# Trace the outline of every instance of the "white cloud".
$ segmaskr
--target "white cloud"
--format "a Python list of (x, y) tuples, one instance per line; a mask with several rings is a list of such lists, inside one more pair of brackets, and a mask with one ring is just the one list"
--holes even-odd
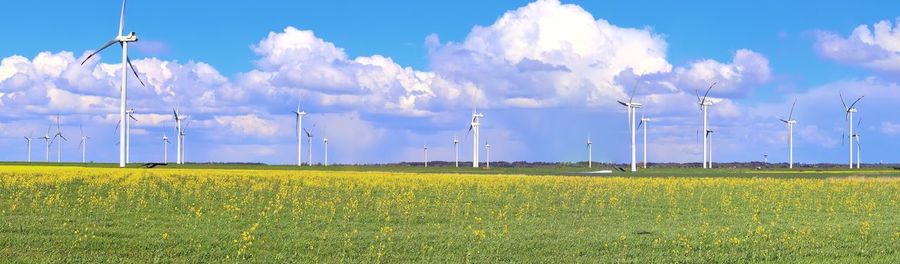
[(248, 115), (228, 116), (216, 116), (213, 118), (216, 127), (225, 127), (233, 134), (242, 136), (265, 137), (275, 136), (278, 132), (277, 124), (271, 121), (263, 119), (253, 114)]
[(896, 73), (900, 71), (900, 18), (892, 24), (890, 20), (883, 20), (874, 24), (871, 28), (867, 25), (858, 25), (849, 36), (845, 38), (836, 33), (824, 31), (818, 32), (815, 47), (819, 54), (827, 58), (843, 63), (860, 66), (879, 71)]

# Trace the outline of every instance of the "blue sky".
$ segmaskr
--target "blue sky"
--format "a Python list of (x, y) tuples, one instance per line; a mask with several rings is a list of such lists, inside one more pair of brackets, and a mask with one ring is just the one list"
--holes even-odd
[[(149, 1), (133, 0), (128, 3), (126, 31), (137, 31), (142, 40), (130, 54), (149, 85), (146, 89), (128, 84), (139, 119), (133, 138), (133, 158), (139, 162), (162, 159), (161, 133), (172, 123), (166, 115), (177, 103), (194, 119), (188, 140), (188, 161), (256, 161), (287, 164), (295, 159), (290, 111), (302, 96), (310, 124), (332, 140), (330, 160), (345, 163), (419, 160), (422, 144), (429, 144), (434, 159), (451, 160), (451, 136), (464, 136), (473, 100), (485, 113), (484, 137), (493, 143), (495, 159), (539, 161), (584, 161), (584, 142), (589, 135), (595, 140), (594, 158), (603, 161), (626, 161), (625, 112), (615, 104), (637, 82), (643, 87), (636, 98), (646, 104), (642, 112), (654, 119), (649, 131), (650, 161), (695, 161), (700, 160), (694, 90), (713, 80), (724, 84), (711, 95), (722, 102), (711, 110), (711, 120), (716, 133), (715, 159), (729, 161), (757, 160), (766, 152), (774, 162), (786, 160), (786, 129), (775, 117), (785, 114), (794, 98), (798, 98), (795, 159), (802, 162), (843, 162), (846, 158), (846, 146), (840, 147), (843, 121), (837, 93), (868, 97), (860, 104), (864, 162), (897, 161), (892, 155), (900, 129), (900, 121), (891, 116), (900, 68), (900, 31), (896, 27), (898, 3), (889, 1), (854, 3), (843, 1), (693, 1), (686, 3), (647, 1), (486, 1), (411, 2), (407, 1), (267, 1), (247, 2)], [(101, 60), (78, 67), (81, 57), (115, 35), (120, 4), (115, 1), (82, 1), (22, 2), (7, 3), (0, 20), (0, 60), (0, 129), (1, 160), (25, 159), (23, 136), (45, 130), (53, 113), (63, 114), (63, 131), (74, 140), (82, 123), (91, 137), (89, 160), (112, 162), (116, 156), (115, 137), (116, 71), (118, 47), (104, 52)], [(63, 144), (63, 160), (80, 160), (77, 140)], [(460, 157), (469, 160), (472, 146), (464, 139)], [(42, 143), (33, 143), (33, 159), (43, 158)], [(313, 156), (321, 151), (321, 138), (317, 138)]]

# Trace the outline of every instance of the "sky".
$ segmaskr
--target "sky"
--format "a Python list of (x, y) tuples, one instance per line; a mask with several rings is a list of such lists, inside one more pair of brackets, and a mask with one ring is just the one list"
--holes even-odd
[[(163, 135), (174, 137), (172, 110), (176, 105), (187, 118), (186, 161), (191, 162), (263, 162), (273, 164), (296, 163), (295, 111), (299, 103), (307, 114), (302, 123), (313, 131), (313, 162), (322, 162), (323, 138), (329, 138), (329, 162), (346, 164), (421, 161), (425, 144), (432, 160), (453, 161), (453, 136), (460, 138), (460, 160), (471, 161), (473, 140), (467, 132), (473, 106), (483, 113), (481, 145), (490, 142), (492, 160), (523, 161), (586, 161), (586, 140), (592, 139), (594, 161), (625, 162), (630, 158), (626, 111), (615, 100), (626, 100), (635, 88), (634, 101), (644, 104), (637, 115), (651, 118), (647, 128), (648, 160), (652, 162), (699, 162), (703, 156), (696, 91), (717, 83), (708, 96), (716, 103), (709, 110), (714, 161), (758, 161), (767, 153), (771, 162), (788, 160), (788, 129), (778, 118), (786, 118), (795, 99), (794, 160), (801, 163), (847, 162), (847, 123), (839, 94), (849, 101), (862, 96), (857, 116), (863, 162), (900, 162), (896, 153), (900, 128), (894, 103), (900, 102), (900, 20), (897, 1), (700, 1), (674, 2), (646, 1), (223, 1), (212, 5), (205, 1), (133, 0), (127, 4), (125, 32), (136, 32), (141, 41), (130, 45), (129, 55), (146, 87), (128, 75), (129, 106), (136, 112), (132, 130), (132, 162), (154, 162), (163, 160)], [(121, 1), (18, 1), (4, 4), (0, 25), (0, 160), (25, 160), (29, 149), (24, 137), (43, 137), (60, 115), (60, 129), (69, 141), (52, 145), (52, 160), (61, 145), (63, 161), (81, 161), (81, 130), (87, 139), (87, 161), (116, 162), (118, 157), (117, 135), (121, 49), (116, 45), (81, 65), (88, 54), (116, 35)], [(45, 160), (45, 140), (32, 140), (32, 160)], [(169, 157), (175, 157), (174, 146), (169, 146)]]

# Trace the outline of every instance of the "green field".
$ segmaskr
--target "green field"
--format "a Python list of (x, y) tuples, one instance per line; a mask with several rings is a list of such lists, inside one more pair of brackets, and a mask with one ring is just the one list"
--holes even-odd
[(473, 169), (402, 167), (374, 167), (206, 166), (196, 165), (149, 169), (138, 168), (118, 169), (101, 164), (88, 167), (9, 164), (0, 166), (0, 254), (4, 262), (344, 262), (532, 262), (765, 262), (900, 263), (900, 177), (891, 169), (806, 171), (661, 169), (608, 175), (574, 176), (568, 174), (587, 171), (577, 167), (522, 169), (511, 168)]

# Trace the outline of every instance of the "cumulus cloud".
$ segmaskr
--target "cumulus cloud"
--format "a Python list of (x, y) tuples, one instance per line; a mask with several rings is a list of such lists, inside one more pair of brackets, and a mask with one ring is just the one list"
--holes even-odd
[(825, 31), (817, 31), (817, 40), (814, 46), (820, 55), (829, 59), (842, 63), (860, 66), (877, 71), (895, 73), (900, 72), (900, 19), (896, 19), (893, 24), (888, 20), (879, 21), (870, 27), (866, 25), (859, 25), (845, 38), (837, 33)]
[(681, 89), (693, 94), (695, 88), (707, 86), (712, 81), (720, 81), (721, 87), (716, 92), (717, 97), (743, 95), (756, 86), (767, 83), (771, 75), (767, 58), (759, 53), (743, 49), (737, 51), (731, 63), (723, 63), (712, 60), (700, 60), (683, 67), (674, 67), (666, 60), (667, 44), (662, 36), (647, 28), (627, 28), (615, 26), (603, 19), (598, 19), (577, 5), (563, 4), (554, 0), (541, 0), (507, 12), (490, 26), (475, 26), (463, 42), (442, 43), (435, 34), (426, 39), (432, 67), (436, 73), (456, 82), (471, 82), (485, 91), (489, 101), (494, 102), (496, 107), (552, 107), (565, 105), (612, 106), (615, 98), (625, 97), (637, 81), (652, 84), (643, 91), (655, 93), (678, 93)]

